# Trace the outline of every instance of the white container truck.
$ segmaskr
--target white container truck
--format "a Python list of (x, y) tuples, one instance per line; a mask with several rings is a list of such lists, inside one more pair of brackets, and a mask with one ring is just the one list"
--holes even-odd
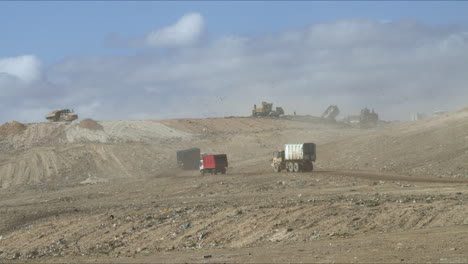
[(274, 151), (272, 165), (275, 171), (278, 172), (284, 170), (288, 172), (307, 172), (313, 170), (313, 163), (316, 159), (316, 145), (313, 143), (305, 143), (301, 144), (285, 144), (284, 150), (280, 151)]

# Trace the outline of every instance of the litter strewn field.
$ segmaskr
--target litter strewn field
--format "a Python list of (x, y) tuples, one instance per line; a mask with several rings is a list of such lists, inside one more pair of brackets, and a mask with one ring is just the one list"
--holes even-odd
[[(14, 122), (0, 126), (0, 133), (3, 149), (0, 154), (0, 261), (17, 259), (22, 262), (244, 262), (441, 262), (460, 263), (467, 262), (468, 188), (468, 112), (462, 110), (441, 117), (410, 123), (397, 124), (375, 129), (358, 129), (334, 124), (263, 118), (229, 118), (117, 121), (97, 121), (90, 119), (68, 123), (19, 124)], [(317, 142), (318, 153), (314, 171), (310, 173), (275, 173), (270, 165), (273, 151), (281, 149), (285, 143)], [(176, 150), (198, 147), (205, 153), (227, 153), (230, 167), (226, 175), (202, 175), (197, 171), (181, 171), (176, 166)]]

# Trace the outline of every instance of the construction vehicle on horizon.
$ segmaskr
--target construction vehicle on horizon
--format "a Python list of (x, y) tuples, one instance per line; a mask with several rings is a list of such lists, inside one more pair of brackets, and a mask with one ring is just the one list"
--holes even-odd
[(366, 107), (361, 110), (360, 115), (350, 115), (343, 120), (343, 122), (352, 126), (366, 129), (367, 128), (373, 128), (377, 127), (379, 121), (379, 117), (377, 113), (373, 110), (375, 109), (370, 110)]
[(376, 127), (378, 122), (379, 118), (378, 114), (372, 108), (372, 111), (367, 108), (363, 108), (361, 111), (359, 122), (360, 128), (372, 128)]
[(72, 112), (74, 111), (67, 109), (63, 109), (61, 110), (56, 110), (50, 113), (45, 116), (46, 119), (51, 122), (66, 121), (70, 122), (74, 120), (78, 119), (78, 115)]
[(262, 102), (262, 106), (261, 108), (257, 108), (257, 107), (254, 103), (254, 108), (252, 111), (252, 116), (255, 117), (268, 117), (266, 116), (275, 117), (279, 117), (280, 115), (284, 115), (284, 111), (282, 107), (276, 107), (276, 110), (273, 110), (273, 103)]
[(336, 121), (335, 117), (336, 118), (340, 112), (337, 106), (335, 105), (330, 105), (324, 112), (321, 117), (321, 118), (332, 121)]

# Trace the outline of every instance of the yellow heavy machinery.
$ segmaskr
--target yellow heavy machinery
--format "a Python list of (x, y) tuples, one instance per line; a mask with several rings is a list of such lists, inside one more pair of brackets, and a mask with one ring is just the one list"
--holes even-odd
[(51, 122), (66, 121), (70, 122), (74, 120), (78, 119), (78, 115), (74, 113), (68, 109), (63, 109), (61, 110), (56, 110), (50, 113), (45, 116), (46, 119)]
[(284, 114), (284, 111), (282, 107), (276, 107), (276, 110), (273, 110), (273, 103), (262, 102), (262, 106), (261, 108), (257, 108), (256, 105), (254, 105), (254, 109), (252, 111), (252, 116), (257, 117), (263, 117), (270, 116), (277, 117)]

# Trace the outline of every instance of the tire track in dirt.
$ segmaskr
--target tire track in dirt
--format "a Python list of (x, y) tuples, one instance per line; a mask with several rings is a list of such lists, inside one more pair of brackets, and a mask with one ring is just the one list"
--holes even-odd
[[(313, 172), (307, 173), (286, 173), (286, 175), (309, 175), (311, 176), (315, 174), (324, 175), (340, 176), (360, 178), (372, 180), (399, 181), (413, 182), (432, 183), (468, 183), (468, 179), (458, 178), (438, 178), (433, 176), (419, 175), (415, 175), (413, 176), (393, 173), (383, 172), (379, 172), (359, 170), (314, 170)], [(260, 171), (253, 172), (239, 172), (230, 174), (228, 175), (245, 176), (250, 176), (270, 174), (274, 172)]]
[(414, 182), (431, 183), (468, 183), (468, 179), (452, 178), (439, 178), (428, 176), (420, 176), (422, 175), (415, 176), (411, 176), (391, 173), (387, 173), (368, 171), (360, 171), (342, 170), (330, 171), (325, 170), (321, 171), (317, 171), (313, 172), (327, 175), (340, 176), (350, 177), (361, 178), (372, 180), (398, 181)]

